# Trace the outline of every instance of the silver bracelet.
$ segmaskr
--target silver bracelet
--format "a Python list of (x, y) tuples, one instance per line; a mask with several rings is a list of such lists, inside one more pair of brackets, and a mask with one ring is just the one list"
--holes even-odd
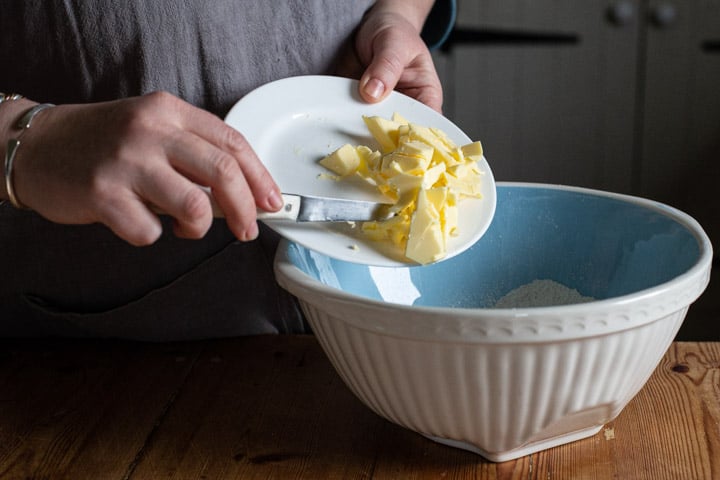
[[(16, 93), (8, 93), (0, 92), (0, 104), (4, 103), (2, 102), (17, 100), (22, 98), (24, 97), (20, 94)], [(0, 206), (2, 206), (5, 202), (6, 204), (5, 200), (0, 200)]]
[(54, 106), (53, 104), (47, 103), (36, 105), (23, 114), (16, 125), (21, 131), (17, 138), (9, 139), (5, 156), (5, 162), (4, 177), (6, 189), (10, 202), (16, 209), (25, 209), (26, 207), (20, 202), (15, 193), (12, 180), (12, 172), (16, 153), (20, 145), (20, 138), (25, 131), (30, 128), (32, 122), (35, 116), (41, 111)]

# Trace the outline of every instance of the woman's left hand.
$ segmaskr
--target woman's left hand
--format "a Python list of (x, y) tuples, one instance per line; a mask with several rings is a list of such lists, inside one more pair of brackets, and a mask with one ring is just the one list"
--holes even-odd
[(420, 35), (424, 22), (434, 2), (427, 0), (379, 0), (366, 15), (356, 34), (355, 49), (359, 61), (364, 70), (360, 78), (360, 94), (364, 100), (374, 103), (382, 100), (394, 89), (420, 101), (441, 113), (443, 98), (442, 87), (431, 55)]

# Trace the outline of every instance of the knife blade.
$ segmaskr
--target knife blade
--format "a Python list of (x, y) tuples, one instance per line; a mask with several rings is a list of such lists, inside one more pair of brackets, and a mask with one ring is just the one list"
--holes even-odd
[(283, 208), (276, 212), (268, 212), (258, 211), (258, 220), (271, 221), (280, 220), (300, 222), (331, 222), (384, 220), (391, 216), (389, 209), (390, 204), (364, 201), (303, 195), (287, 194), (282, 194), (284, 202)]

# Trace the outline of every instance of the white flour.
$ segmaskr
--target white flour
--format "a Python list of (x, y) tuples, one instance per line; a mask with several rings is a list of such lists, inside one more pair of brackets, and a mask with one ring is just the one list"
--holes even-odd
[(594, 298), (581, 295), (577, 290), (572, 289), (552, 280), (535, 280), (511, 291), (496, 302), (493, 308), (520, 308), (554, 306), (583, 303), (595, 300)]

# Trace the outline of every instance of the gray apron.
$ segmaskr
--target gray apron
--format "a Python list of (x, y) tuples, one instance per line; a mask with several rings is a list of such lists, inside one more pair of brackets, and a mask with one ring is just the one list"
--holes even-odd
[[(38, 102), (66, 103), (103, 101), (163, 89), (222, 117), (241, 96), (261, 84), (292, 75), (327, 73), (372, 0), (215, 0), (208, 2), (185, 0), (94, 0), (73, 2), (56, 0), (2, 0), (0, 6), (0, 91), (21, 93)], [(101, 225), (73, 226), (57, 225), (29, 212), (2, 205), (0, 213), (0, 336), (39, 336), (106, 337), (158, 341), (181, 340), (254, 334), (304, 332), (308, 330), (293, 298), (276, 285), (271, 267), (278, 238), (264, 227), (258, 240), (248, 243), (237, 243), (223, 222), (218, 220), (203, 240), (175, 239), (169, 227), (159, 241), (149, 247), (131, 247)]]

